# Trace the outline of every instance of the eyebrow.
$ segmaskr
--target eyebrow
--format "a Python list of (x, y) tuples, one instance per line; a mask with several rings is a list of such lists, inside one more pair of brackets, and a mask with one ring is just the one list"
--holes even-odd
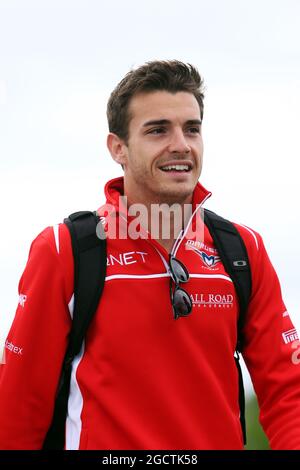
[[(146, 127), (154, 125), (166, 125), (171, 124), (171, 121), (166, 119), (162, 119), (160, 120), (152, 120), (148, 121), (143, 124), (143, 127)], [(192, 119), (185, 122), (185, 125), (201, 125), (202, 123), (202, 121), (198, 119)]]

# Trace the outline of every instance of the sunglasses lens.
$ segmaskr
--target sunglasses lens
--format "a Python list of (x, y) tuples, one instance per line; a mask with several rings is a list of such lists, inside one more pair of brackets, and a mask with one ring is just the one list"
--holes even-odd
[(183, 282), (187, 282), (189, 278), (189, 274), (186, 268), (180, 261), (175, 258), (170, 257), (170, 261), (171, 273), (174, 281), (177, 283)]
[(190, 297), (187, 292), (180, 288), (176, 288), (174, 293), (173, 296), (173, 306), (176, 319), (180, 316), (185, 316), (189, 314), (191, 312), (192, 308), (192, 302)]

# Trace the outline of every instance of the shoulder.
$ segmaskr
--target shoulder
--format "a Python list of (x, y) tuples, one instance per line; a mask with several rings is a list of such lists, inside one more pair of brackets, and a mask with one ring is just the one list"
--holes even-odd
[(257, 231), (250, 227), (246, 225), (234, 222), (232, 222), (236, 229), (237, 229), (245, 244), (247, 249), (249, 249), (258, 252), (262, 246), (262, 237)]
[(42, 268), (53, 272), (58, 270), (63, 275), (66, 292), (69, 298), (73, 291), (74, 273), (74, 266), (72, 248), (70, 234), (67, 227), (63, 222), (56, 225), (47, 227), (41, 232), (37, 236), (33, 241), (30, 248), (29, 257), (30, 265)]
[(44, 263), (47, 259), (53, 263), (63, 264), (68, 263), (72, 260), (72, 251), (71, 240), (68, 228), (65, 224), (59, 222), (59, 224), (47, 227), (40, 232), (34, 239), (31, 244), (29, 255), (30, 258), (35, 257)]
[(275, 290), (275, 285), (273, 281), (276, 279), (276, 274), (273, 266), (270, 260), (261, 235), (257, 231), (250, 227), (243, 224), (233, 223), (233, 224), (243, 239), (247, 252), (251, 269), (252, 285), (252, 292), (259, 292), (263, 282), (264, 284), (264, 288), (267, 292), (271, 285)]
[(243, 240), (246, 247), (248, 251), (258, 252), (262, 246), (262, 237), (257, 231), (250, 227), (244, 224), (233, 221), (227, 217), (212, 211), (205, 209), (205, 212), (207, 216), (211, 214), (209, 218), (213, 221), (213, 226), (215, 225), (216, 228), (222, 228), (225, 232), (229, 229), (229, 225), (226, 229), (226, 224), (233, 225)]
[(50, 249), (54, 253), (58, 255), (71, 246), (71, 243), (69, 231), (66, 225), (61, 223), (55, 225), (46, 227), (43, 231), (39, 233), (33, 241), (32, 244), (35, 248), (46, 249)]
[(262, 271), (266, 270), (273, 270), (262, 236), (257, 231), (250, 227), (243, 224), (233, 223), (236, 228), (241, 236), (244, 242), (246, 247), (253, 276), (258, 278), (262, 275)]

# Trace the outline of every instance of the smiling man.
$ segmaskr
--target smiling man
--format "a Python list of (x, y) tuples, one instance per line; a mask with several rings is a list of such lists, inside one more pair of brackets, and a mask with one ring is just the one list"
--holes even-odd
[[(70, 389), (65, 427), (65, 449), (243, 449), (245, 437), (240, 371), (235, 355), (241, 351), (250, 372), (261, 408), (260, 419), (273, 449), (300, 449), (300, 389), (299, 338), (283, 303), (279, 282), (260, 235), (252, 229), (223, 219), (201, 208), (211, 194), (198, 181), (201, 173), (203, 152), (201, 128), (203, 117), (203, 82), (196, 68), (178, 61), (153, 61), (129, 72), (112, 92), (107, 109), (109, 128), (107, 144), (113, 159), (123, 167), (124, 176), (110, 181), (105, 186), (106, 203), (97, 210), (104, 226), (135, 223), (130, 210), (137, 205), (144, 216), (126, 236), (112, 236), (107, 229), (107, 255), (105, 287), (80, 351), (72, 361)], [(54, 405), (74, 309), (74, 264), (70, 233), (65, 223), (44, 230), (33, 242), (28, 262), (19, 285), (20, 293), (27, 301), (20, 304), (7, 339), (6, 362), (2, 367), (0, 379), (0, 448), (5, 449), (41, 449), (52, 420)], [(163, 208), (158, 219), (159, 230), (155, 232), (153, 224), (153, 207)], [(164, 238), (162, 229), (165, 224), (173, 225), (169, 236)], [(92, 282), (90, 269), (86, 284)]]

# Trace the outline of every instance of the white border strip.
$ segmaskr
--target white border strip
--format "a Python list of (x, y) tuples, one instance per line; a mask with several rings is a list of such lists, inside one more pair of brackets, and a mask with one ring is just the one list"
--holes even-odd
[(115, 275), (107, 276), (104, 281), (108, 281), (118, 279), (143, 279), (160, 278), (169, 277), (171, 276), (167, 273), (160, 273), (162, 274), (144, 275), (125, 275), (127, 274), (121, 275)]
[[(72, 364), (72, 369), (70, 383), (70, 392), (68, 402), (68, 411), (67, 415), (65, 432), (66, 438), (66, 450), (75, 450), (79, 449), (81, 431), (82, 427), (81, 414), (83, 406), (83, 397), (79, 386), (76, 377), (77, 369), (80, 363), (84, 353), (85, 349), (85, 342), (84, 340), (79, 354), (75, 358)], [(68, 305), (71, 318), (73, 318), (74, 304), (74, 293)]]
[[(145, 279), (162, 278), (166, 278), (170, 277), (170, 273), (160, 273), (162, 274), (144, 275), (128, 275), (124, 274), (107, 276), (104, 281), (107, 281), (119, 279)], [(233, 282), (230, 277), (225, 275), (219, 274), (190, 274), (190, 278), (198, 278), (203, 279), (201, 278), (210, 279), (221, 279)]]
[(172, 249), (171, 252), (172, 255), (176, 256), (178, 250), (187, 233), (191, 223), (195, 215), (198, 211), (198, 210), (202, 208), (202, 207), (206, 201), (211, 195), (211, 193), (208, 193), (207, 195), (201, 203), (197, 205), (194, 211), (191, 216), (189, 221), (183, 233), (181, 231), (177, 239), (174, 244)]
[(68, 304), (69, 311), (71, 318), (72, 319), (73, 319), (74, 305), (74, 293), (73, 293), (71, 298)]
[(53, 228), (54, 235), (56, 248), (58, 255), (60, 251), (59, 236), (59, 225), (57, 224), (58, 225), (54, 225)]
[(83, 342), (81, 350), (74, 360), (72, 364), (72, 370), (70, 384), (70, 392), (68, 402), (68, 410), (66, 422), (66, 450), (77, 450), (79, 449), (82, 426), (81, 416), (83, 405), (83, 397), (79, 386), (76, 377), (77, 369), (80, 363), (84, 353), (85, 349), (85, 342)]
[(218, 274), (190, 274), (190, 278), (198, 278), (215, 279), (223, 279), (231, 282), (231, 283), (233, 282), (231, 278), (229, 276)]
[(176, 257), (177, 252), (182, 242), (185, 237), (193, 219), (198, 210), (201, 209), (202, 204), (198, 204), (196, 208), (192, 214), (186, 227), (184, 231), (183, 232), (181, 231), (176, 241), (173, 246), (171, 253), (172, 255)]
[(254, 232), (248, 227), (242, 224), (237, 224), (243, 227), (251, 233), (255, 240), (256, 246), (258, 251), (259, 248), (258, 245), (258, 241), (256, 236)]
[(170, 269), (168, 263), (162, 254), (157, 248), (155, 245), (153, 245), (155, 249), (159, 255), (163, 263), (166, 270), (166, 273), (169, 273)]

